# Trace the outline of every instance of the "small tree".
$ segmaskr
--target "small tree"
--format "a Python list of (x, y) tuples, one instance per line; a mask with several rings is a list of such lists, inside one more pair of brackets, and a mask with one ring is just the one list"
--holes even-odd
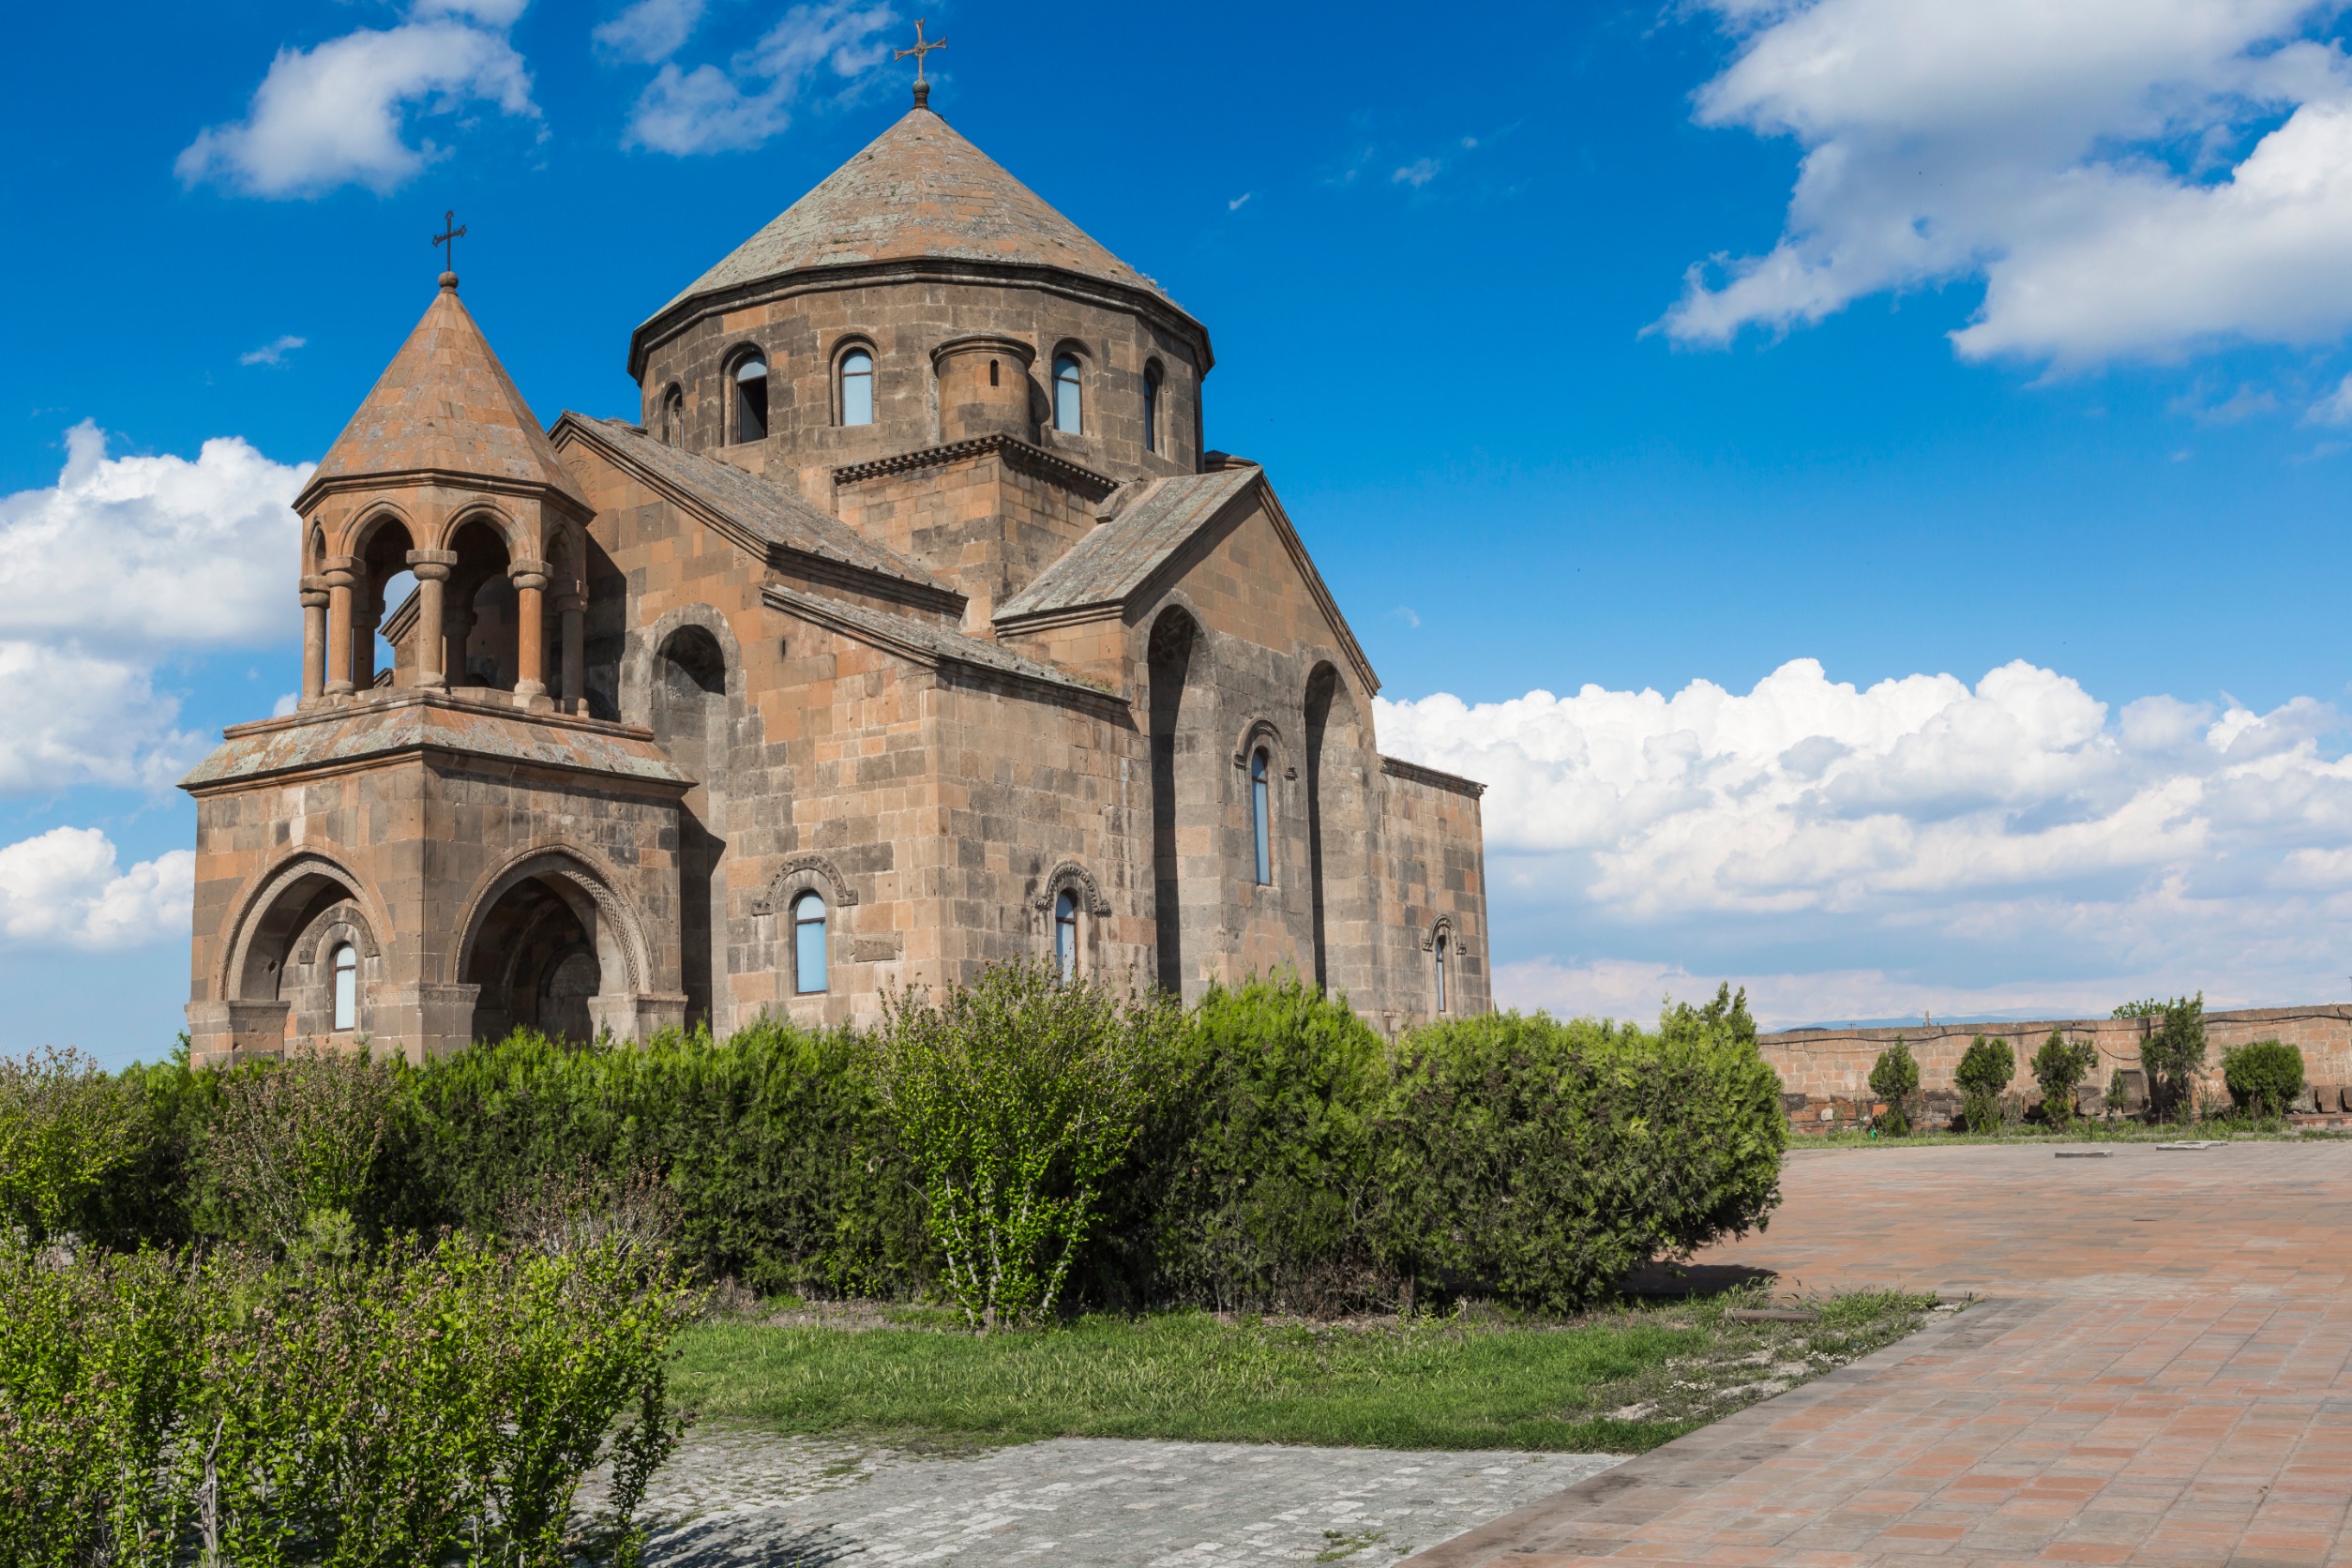
[(234, 1228), (286, 1252), (311, 1239), (316, 1226), (345, 1229), (366, 1206), (400, 1084), (399, 1068), (389, 1060), (372, 1058), (364, 1051), (354, 1054), (329, 1051), (302, 1054), (277, 1064), (262, 1063), (237, 1070), (221, 1084), (219, 1107), (197, 1163), (227, 1208)]
[(1978, 1033), (1965, 1052), (1953, 1077), (1962, 1095), (1967, 1127), (1969, 1133), (1996, 1130), (2001, 1125), (2000, 1099), (2015, 1074), (2015, 1054), (2007, 1041)]
[(2088, 1042), (2070, 1042), (2059, 1031), (2053, 1031), (2033, 1058), (2029, 1067), (2043, 1093), (2042, 1105), (2044, 1121), (2049, 1125), (2062, 1127), (2071, 1123), (2074, 1116), (2076, 1090), (2096, 1063), (2096, 1048)]
[(139, 1153), (144, 1118), (136, 1092), (123, 1080), (100, 1070), (94, 1059), (71, 1048), (46, 1048), (22, 1057), (0, 1057), (0, 1225), (21, 1225), (36, 1245), (74, 1225), (108, 1174)]
[(1878, 1055), (1867, 1080), (1873, 1094), (1889, 1108), (1878, 1122), (1879, 1129), (1891, 1136), (1905, 1136), (1912, 1130), (1912, 1111), (1920, 1082), (1919, 1067), (1903, 1036), (1898, 1035), (1892, 1046)]
[(1168, 999), (1116, 999), (1097, 978), (1065, 982), (1043, 963), (994, 967), (936, 1006), (916, 1001), (911, 991), (886, 1002), (878, 1064), (882, 1093), (921, 1173), (928, 1210), (927, 1227), (943, 1257), (946, 1287), (972, 1324), (984, 1332), (1050, 1316), (1076, 1255), (1093, 1227), (1100, 1183), (1134, 1142), (1152, 1075), (1169, 1056), (1183, 1016)]
[(2188, 1121), (2193, 1114), (2192, 1084), (2206, 1063), (2208, 1043), (2200, 992), (2191, 998), (2176, 998), (2151, 1016), (2160, 1019), (2141, 1047), (2141, 1059), (2147, 1078), (2151, 1118)]
[(2222, 1061), (2223, 1077), (2237, 1109), (2268, 1119), (2279, 1117), (2303, 1094), (2306, 1080), (2304, 1063), (2299, 1048), (2271, 1038), (2224, 1049)]

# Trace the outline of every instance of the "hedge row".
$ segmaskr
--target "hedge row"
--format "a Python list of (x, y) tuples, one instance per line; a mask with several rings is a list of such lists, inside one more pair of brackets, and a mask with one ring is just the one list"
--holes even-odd
[[(1570, 1308), (1611, 1288), (1631, 1267), (1761, 1225), (1774, 1205), (1788, 1126), (1741, 1001), (1669, 1008), (1656, 1029), (1507, 1014), (1440, 1023), (1387, 1044), (1344, 1004), (1290, 979), (1214, 989), (1162, 1043), (1138, 1127), (1108, 1180), (1069, 1287), (1083, 1304), (1128, 1308), (1174, 1304), (1319, 1311), (1474, 1294), (1546, 1311)], [(569, 1047), (525, 1032), (400, 1074), (368, 1189), (347, 1204), (362, 1229), (378, 1234), (445, 1225), (508, 1232), (552, 1175), (587, 1170), (611, 1185), (645, 1172), (672, 1202), (681, 1252), (711, 1278), (733, 1276), (759, 1292), (915, 1297), (938, 1285), (920, 1177), (878, 1088), (875, 1039), (762, 1021), (724, 1040), (672, 1034), (641, 1047)], [(77, 1219), (83, 1232), (118, 1244), (254, 1231), (200, 1154), (233, 1076), (166, 1064), (127, 1074), (152, 1130), (138, 1158)]]

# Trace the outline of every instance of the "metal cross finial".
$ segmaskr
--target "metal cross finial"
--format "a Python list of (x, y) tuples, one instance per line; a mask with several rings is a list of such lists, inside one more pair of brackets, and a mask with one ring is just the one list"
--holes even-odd
[(432, 243), (437, 248), (447, 246), (447, 252), (445, 258), (445, 271), (454, 276), (454, 240), (466, 234), (466, 228), (454, 224), (454, 211), (445, 210), (445, 233), (433, 237)]
[(894, 51), (894, 62), (911, 55), (917, 59), (917, 75), (914, 85), (917, 107), (927, 107), (928, 84), (925, 73), (925, 57), (929, 52), (948, 46), (945, 39), (927, 40), (924, 34), (927, 19), (917, 18), (917, 43), (912, 48)]

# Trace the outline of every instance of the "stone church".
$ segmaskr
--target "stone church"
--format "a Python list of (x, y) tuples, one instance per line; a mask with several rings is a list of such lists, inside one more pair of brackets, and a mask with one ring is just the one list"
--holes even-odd
[(183, 783), (199, 808), (189, 1027), (199, 1062), (366, 1038), (421, 1059), (523, 1024), (576, 1038), (704, 1023), (721, 1034), (767, 1012), (814, 1025), (875, 1020), (885, 991), (953, 982), (1016, 957), (1182, 993), (1288, 968), (1334, 990), (1384, 1031), (1489, 1005), (1480, 784), (1380, 755), (1372, 726), (1376, 675), (1259, 466), (1204, 445), (1201, 384), (1214, 364), (1207, 328), (950, 128), (918, 92), (915, 109), (641, 324), (627, 350), (641, 419), (533, 415), (445, 272), (436, 296), (297, 498), (305, 660), (296, 712), (235, 727)]

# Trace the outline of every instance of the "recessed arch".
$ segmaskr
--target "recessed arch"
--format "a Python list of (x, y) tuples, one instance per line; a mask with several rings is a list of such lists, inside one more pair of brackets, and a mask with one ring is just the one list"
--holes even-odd
[(482, 963), (484, 933), (503, 899), (524, 882), (539, 882), (577, 918), (596, 949), (606, 990), (641, 991), (650, 968), (645, 943), (634, 913), (614, 892), (615, 878), (584, 849), (538, 847), (520, 851), (479, 881), (468, 901), (462, 938), (453, 952), (448, 979), (461, 984)]
[(367, 939), (366, 952), (376, 957), (392, 928), (359, 877), (332, 857), (311, 851), (297, 851), (264, 874), (238, 906), (231, 927), (222, 965), (215, 976), (216, 994), (226, 1000), (264, 1001), (277, 999), (296, 942), (327, 910), (348, 903)]
[(731, 349), (722, 361), (725, 391), (725, 440), (727, 445), (744, 445), (764, 440), (769, 432), (773, 392), (770, 362), (765, 350), (757, 344), (745, 343)]
[(1179, 781), (1197, 771), (1195, 702), (1187, 702), (1187, 691), (1201, 681), (1206, 664), (1200, 621), (1183, 604), (1168, 604), (1152, 620), (1146, 638), (1149, 758), (1151, 776), (1157, 981), (1162, 989), (1182, 996), (1185, 983), (1184, 892), (1177, 829), (1184, 813)]

